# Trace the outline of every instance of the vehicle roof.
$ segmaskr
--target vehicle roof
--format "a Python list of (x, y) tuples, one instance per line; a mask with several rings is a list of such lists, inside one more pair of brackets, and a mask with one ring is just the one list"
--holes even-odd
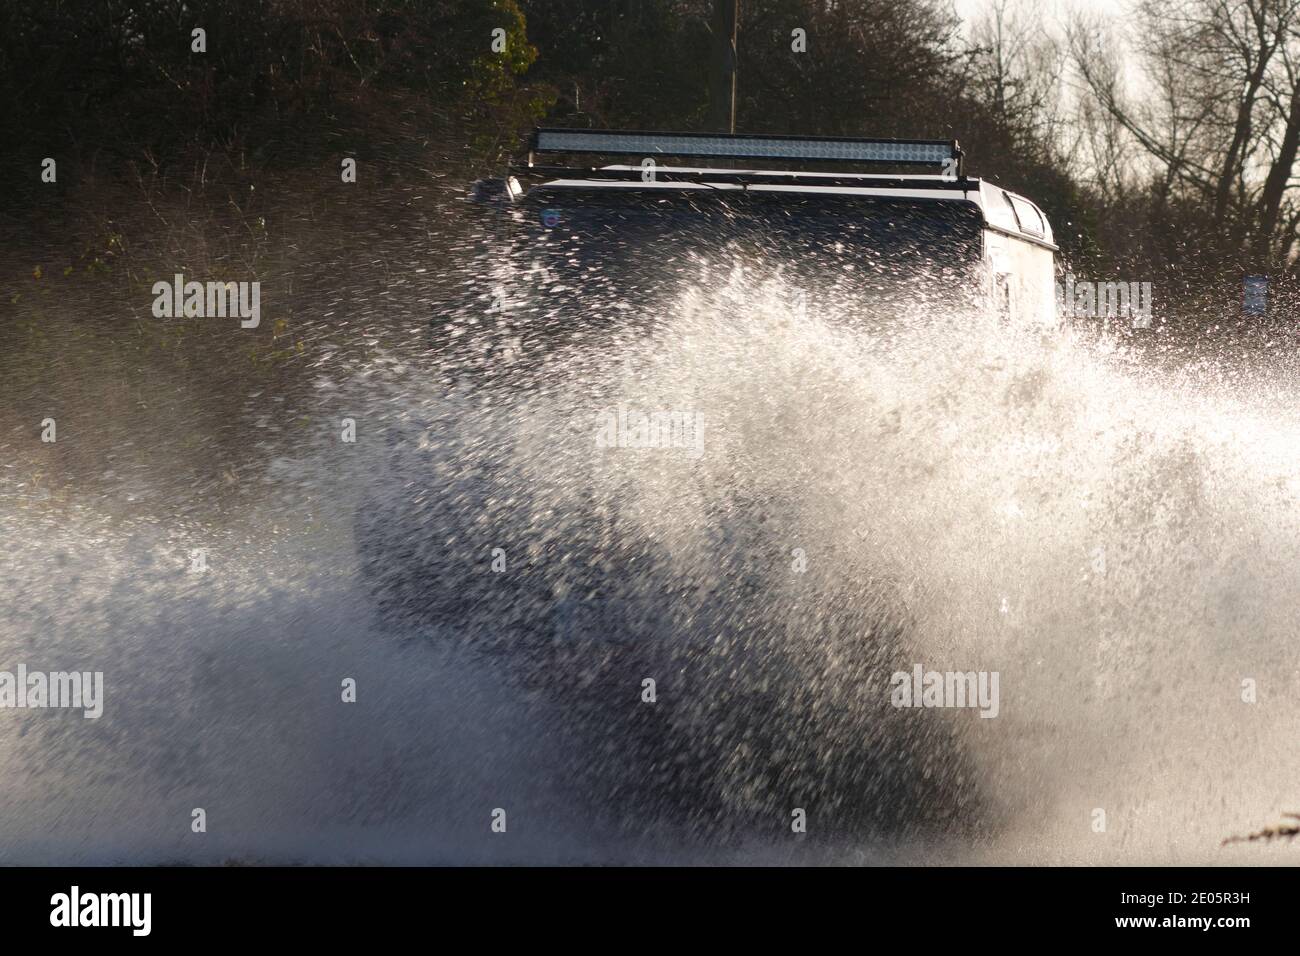
[[(658, 192), (711, 191), (864, 196), (945, 202), (967, 202), (979, 207), (987, 228), (1013, 235), (1026, 241), (1056, 249), (1052, 230), (1042, 210), (1029, 200), (985, 180), (974, 178), (955, 179), (933, 174), (912, 175), (676, 166), (655, 166), (655, 173), (690, 178), (644, 181), (640, 178), (601, 178), (600, 172), (624, 174), (644, 172), (642, 166), (605, 165), (580, 177), (561, 177), (538, 184), (536, 190), (633, 190)], [(818, 179), (833, 180), (824, 186), (817, 183)], [(746, 178), (765, 180), (751, 182)]]

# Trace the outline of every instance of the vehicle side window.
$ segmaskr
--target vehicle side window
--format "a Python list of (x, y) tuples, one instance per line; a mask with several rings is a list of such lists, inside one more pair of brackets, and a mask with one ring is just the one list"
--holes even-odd
[(1041, 215), (1033, 204), (1014, 196), (1008, 196), (1014, 210), (1022, 232), (1041, 238), (1045, 236), (1045, 228)]
[(1005, 209), (1009, 214), (1009, 219), (1014, 222), (1017, 220), (1015, 209), (1010, 196), (1007, 192), (1001, 191), (1000, 193)]

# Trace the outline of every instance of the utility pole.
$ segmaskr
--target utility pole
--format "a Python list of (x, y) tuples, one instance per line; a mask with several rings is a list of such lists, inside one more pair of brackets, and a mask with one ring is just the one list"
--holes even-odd
[(712, 53), (710, 70), (709, 125), (712, 130), (732, 133), (736, 132), (737, 54), (738, 12), (740, 0), (715, 0), (711, 25), (712, 39)]

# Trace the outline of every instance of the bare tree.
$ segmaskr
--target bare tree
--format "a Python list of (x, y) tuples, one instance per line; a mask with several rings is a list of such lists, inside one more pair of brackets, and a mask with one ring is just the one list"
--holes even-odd
[(1037, 12), (1011, 0), (995, 0), (972, 26), (970, 37), (972, 48), (972, 80), (982, 99), (993, 111), (995, 117), (1022, 138), (1044, 144), (1055, 142), (1062, 124), (1060, 91), (1065, 58), (1059, 44), (1041, 28)]
[(1157, 197), (1162, 203), (1189, 202), (1204, 208), (1208, 232), (1230, 248), (1246, 242), (1259, 268), (1268, 267), (1271, 258), (1290, 249), (1287, 193), (1300, 144), (1300, 38), (1297, 0), (1140, 0), (1133, 22), (1138, 26), (1131, 48), (1141, 69), (1141, 95), (1134, 96), (1125, 88), (1121, 54), (1096, 21), (1076, 16), (1067, 31), (1071, 58), (1088, 96), (1118, 124), (1158, 170)]

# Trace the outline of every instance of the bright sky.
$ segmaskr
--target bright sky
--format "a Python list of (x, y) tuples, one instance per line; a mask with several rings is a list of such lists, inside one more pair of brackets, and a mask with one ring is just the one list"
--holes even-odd
[[(1122, 18), (1129, 4), (1129, 0), (1011, 0), (1011, 5), (1035, 11), (1041, 11), (1046, 25), (1063, 22), (1068, 12), (1074, 9), (1096, 12), (1117, 18)], [(991, 5), (991, 0), (953, 0), (957, 13), (967, 23)]]

